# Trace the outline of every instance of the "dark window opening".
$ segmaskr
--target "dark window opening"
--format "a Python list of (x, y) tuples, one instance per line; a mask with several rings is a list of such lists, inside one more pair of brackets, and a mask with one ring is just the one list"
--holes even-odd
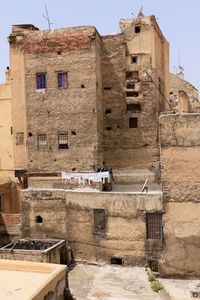
[(154, 272), (158, 272), (158, 260), (148, 260), (148, 262), (150, 269)]
[(131, 64), (137, 64), (137, 56), (131, 56)]
[(81, 84), (81, 88), (85, 88), (85, 85)]
[(112, 129), (112, 127), (106, 127), (107, 132), (108, 131), (111, 131)]
[(113, 88), (109, 87), (104, 87), (104, 90), (111, 90)]
[(140, 103), (135, 103), (137, 104), (127, 104), (127, 111), (138, 111), (136, 112), (140, 111), (139, 112), (141, 111), (141, 107)]
[(40, 73), (36, 74), (36, 88), (39, 89), (46, 89), (46, 73)]
[(172, 92), (171, 90), (170, 95), (173, 95), (173, 91)]
[(128, 80), (132, 80), (130, 79), (135, 80), (139, 80), (139, 72), (137, 71), (126, 71), (126, 79)]
[(105, 209), (94, 209), (94, 229), (99, 230), (105, 230), (106, 226), (106, 220)]
[(28, 135), (30, 137), (34, 136), (33, 135), (32, 132), (29, 132)]
[(135, 33), (140, 33), (141, 31), (141, 26), (135, 26)]
[(57, 54), (60, 55), (63, 53), (60, 51), (58, 51)]
[(13, 127), (11, 125), (10, 130), (12, 136), (13, 133)]
[(111, 264), (119, 265), (123, 265), (123, 260), (120, 258), (111, 258)]
[(76, 131), (72, 130), (71, 133), (71, 135), (76, 136)]
[(129, 119), (129, 128), (137, 128), (138, 126), (138, 119), (136, 117), (132, 117), (130, 118)]
[(57, 73), (57, 78), (58, 88), (67, 88), (68, 86), (68, 73), (66, 72), (61, 72)]
[(39, 215), (35, 217), (35, 222), (39, 224), (42, 224), (43, 222), (43, 218)]
[(133, 83), (127, 83), (127, 89), (135, 89), (135, 84)]
[(3, 194), (0, 194), (0, 212), (3, 212), (4, 210), (4, 198)]
[(105, 112), (107, 114), (111, 114), (112, 110), (110, 109), (106, 109)]
[(58, 137), (58, 149), (66, 149), (70, 148), (68, 146), (68, 134), (59, 134)]
[(47, 135), (45, 134), (38, 134), (37, 139), (38, 150), (45, 149), (47, 149), (48, 144), (47, 141)]
[(127, 91), (126, 93), (126, 97), (138, 97), (139, 96), (139, 92), (133, 91)]
[(147, 235), (147, 239), (162, 239), (162, 213), (147, 213), (146, 215), (146, 219)]

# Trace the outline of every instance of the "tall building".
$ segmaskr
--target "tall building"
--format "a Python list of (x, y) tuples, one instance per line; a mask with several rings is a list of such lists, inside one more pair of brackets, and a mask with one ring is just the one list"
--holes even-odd
[(59, 29), (48, 31), (41, 31), (32, 25), (14, 25), (9, 38), (11, 67), (13, 106), (12, 105), (14, 145), (15, 171), (29, 170), (29, 173), (50, 173), (64, 170), (73, 171), (91, 171), (104, 162), (116, 169), (128, 168), (134, 170), (141, 169), (148, 170), (154, 174), (159, 173), (158, 121), (159, 113), (166, 107), (164, 99), (169, 96), (169, 46), (161, 32), (154, 16), (120, 21), (121, 33), (101, 37), (94, 27), (80, 27)]

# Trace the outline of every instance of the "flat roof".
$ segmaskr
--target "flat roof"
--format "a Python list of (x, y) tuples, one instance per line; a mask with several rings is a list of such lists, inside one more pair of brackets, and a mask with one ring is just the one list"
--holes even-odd
[(7, 299), (12, 300), (30, 300), (37, 299), (37, 295), (41, 294), (43, 296), (55, 287), (58, 281), (64, 277), (67, 269), (67, 267), (63, 265), (42, 263), (29, 262), (9, 260), (0, 260), (0, 299), (5, 300)]

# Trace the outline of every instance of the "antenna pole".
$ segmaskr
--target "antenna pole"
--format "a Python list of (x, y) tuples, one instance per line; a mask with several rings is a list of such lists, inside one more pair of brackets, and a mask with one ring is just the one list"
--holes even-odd
[(45, 3), (45, 7), (46, 15), (43, 15), (43, 16), (48, 23), (48, 29), (51, 30), (51, 26), (52, 22), (51, 24), (49, 16), (47, 6)]

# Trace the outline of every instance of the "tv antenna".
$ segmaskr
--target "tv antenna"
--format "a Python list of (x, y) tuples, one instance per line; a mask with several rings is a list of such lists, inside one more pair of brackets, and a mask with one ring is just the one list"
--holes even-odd
[(143, 10), (143, 5), (140, 9), (137, 17), (140, 18), (140, 17), (144, 17)]
[(48, 29), (51, 30), (51, 25), (54, 24), (50, 22), (49, 14), (48, 11), (46, 3), (45, 6), (46, 15), (43, 15), (44, 19), (48, 22)]
[(179, 51), (178, 56), (178, 72), (179, 74), (183, 74), (184, 70), (184, 69), (181, 64), (180, 53)]

